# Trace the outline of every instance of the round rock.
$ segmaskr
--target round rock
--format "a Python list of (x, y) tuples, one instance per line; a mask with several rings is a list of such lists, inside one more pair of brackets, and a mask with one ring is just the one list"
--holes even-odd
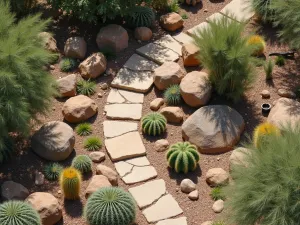
[(213, 211), (216, 213), (221, 213), (223, 211), (224, 207), (224, 201), (222, 200), (218, 200), (215, 202), (214, 203), (212, 207)]
[(93, 162), (98, 163), (99, 163), (105, 160), (105, 153), (101, 152), (93, 152), (89, 154), (89, 156)]
[(157, 140), (154, 145), (154, 147), (157, 152), (161, 152), (165, 151), (169, 148), (169, 144), (168, 140), (164, 139), (159, 139), (161, 140)]
[(134, 35), (137, 40), (146, 41), (147, 41), (151, 40), (152, 36), (152, 30), (147, 27), (137, 27), (134, 32)]
[(160, 23), (163, 28), (168, 31), (175, 31), (183, 27), (184, 22), (183, 18), (177, 13), (173, 12), (161, 16), (160, 19)]
[(183, 193), (187, 193), (187, 194), (195, 190), (196, 190), (196, 185), (192, 180), (188, 179), (184, 179), (183, 181), (182, 179), (180, 186), (181, 190)]
[(104, 165), (101, 165), (101, 164), (96, 167), (96, 174), (101, 175), (103, 175), (107, 177), (109, 181), (113, 186), (117, 186), (118, 184), (118, 176), (117, 172), (116, 172), (112, 169)]
[(251, 152), (252, 151), (246, 148), (240, 147), (232, 151), (232, 153), (229, 159), (230, 163), (230, 167), (231, 169), (234, 165), (245, 166), (245, 168), (248, 164), (247, 159), (247, 157)]
[(199, 194), (198, 190), (193, 190), (195, 191), (190, 192), (188, 196), (190, 200), (191, 200), (195, 201), (199, 199)]
[(106, 70), (107, 63), (106, 58), (102, 53), (94, 53), (81, 63), (79, 66), (80, 73), (83, 78), (87, 79), (92, 78), (96, 78), (105, 72)]
[(76, 95), (76, 84), (77, 78), (76, 74), (72, 74), (65, 77), (61, 78), (57, 80), (58, 89), (60, 94), (60, 97), (72, 97)]
[(162, 98), (157, 98), (153, 100), (150, 104), (150, 109), (156, 111), (164, 104), (164, 99)]
[(270, 92), (268, 90), (264, 90), (260, 93), (262, 97), (263, 98), (270, 98)]
[(222, 186), (228, 184), (229, 180), (229, 175), (226, 171), (221, 168), (212, 168), (214, 169), (209, 169), (207, 173), (206, 174), (206, 181), (210, 186), (214, 187), (218, 186)]
[(279, 96), (287, 98), (295, 98), (296, 96), (296, 94), (292, 91), (290, 91), (286, 89), (278, 89), (278, 92), (277, 92)]
[(183, 121), (184, 113), (182, 109), (178, 107), (174, 106), (168, 106), (170, 107), (166, 107), (161, 110), (160, 113), (165, 116), (168, 122), (173, 123), (181, 123)]
[(5, 181), (1, 186), (1, 193), (2, 199), (6, 201), (9, 200), (22, 200), (26, 199), (29, 194), (29, 193), (28, 189), (21, 184), (11, 181)]
[(79, 59), (84, 59), (86, 54), (87, 49), (87, 45), (85, 41), (82, 37), (70, 37), (66, 42), (64, 48), (64, 53), (66, 57), (74, 58)]

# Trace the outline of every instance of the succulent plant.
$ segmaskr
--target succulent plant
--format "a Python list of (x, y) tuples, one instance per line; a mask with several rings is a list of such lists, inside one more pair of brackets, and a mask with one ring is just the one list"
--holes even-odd
[(165, 117), (160, 113), (154, 112), (152, 112), (143, 117), (141, 121), (142, 128), (143, 132), (149, 135), (154, 136), (161, 135), (166, 129), (166, 125), (167, 121)]
[(169, 105), (173, 105), (175, 106), (180, 104), (181, 103), (181, 99), (180, 86), (178, 85), (173, 85), (166, 89), (166, 91), (164, 93), (164, 98), (165, 102)]
[(223, 193), (222, 187), (214, 187), (211, 191), (210, 195), (213, 200), (215, 201), (221, 199), (221, 200), (225, 200), (226, 197), (225, 196), (224, 191)]
[(167, 153), (167, 158), (169, 167), (175, 169), (175, 170), (178, 174), (179, 172), (188, 173), (189, 171), (193, 171), (197, 168), (197, 164), (200, 159), (200, 156), (195, 145), (193, 145), (188, 142), (178, 142), (178, 143), (171, 145)]
[(9, 201), (2, 203), (0, 206), (0, 224), (3, 225), (42, 225), (40, 217), (36, 210), (29, 204), (25, 202), (19, 201)]
[(63, 58), (60, 62), (60, 70), (63, 72), (68, 72), (73, 70), (77, 66), (77, 62), (76, 59), (70, 58)]
[(102, 148), (102, 142), (100, 138), (96, 137), (92, 137), (94, 136), (90, 137), (89, 137), (85, 139), (84, 144), (84, 148), (89, 151), (96, 151)]
[(128, 16), (126, 21), (128, 25), (129, 26), (134, 28), (139, 27), (150, 27), (152, 26), (154, 21), (155, 21), (155, 14), (153, 10), (151, 8), (143, 6), (137, 6), (133, 8), (132, 11), (129, 16)]
[(72, 167), (73, 167), (78, 170), (82, 173), (86, 173), (91, 171), (92, 169), (92, 162), (89, 156), (85, 155), (79, 155), (75, 157), (72, 161)]
[(60, 176), (60, 185), (66, 199), (72, 200), (79, 199), (79, 198), (81, 183), (82, 177), (81, 179), (81, 174), (77, 169), (70, 167), (63, 170)]
[(284, 66), (285, 64), (285, 58), (282, 56), (277, 56), (276, 59), (275, 64), (280, 67)]
[(76, 133), (81, 136), (86, 136), (92, 133), (92, 125), (89, 123), (82, 123), (78, 125), (77, 125), (75, 129)]
[(47, 179), (51, 181), (55, 181), (58, 180), (59, 177), (63, 169), (63, 166), (59, 165), (61, 164), (55, 163), (51, 163), (47, 165), (46, 165), (44, 169), (44, 174), (46, 178)]
[(272, 60), (273, 59), (269, 59), (264, 65), (264, 69), (266, 76), (266, 80), (268, 80), (272, 79), (273, 72), (274, 66), (274, 64)]
[(264, 37), (262, 37), (258, 35), (252, 35), (248, 40), (248, 42), (247, 40), (248, 45), (253, 45), (255, 48), (253, 55), (258, 56), (259, 56), (263, 55), (266, 47), (266, 44), (263, 38)]
[(88, 80), (84, 80), (82, 79), (77, 82), (77, 93), (80, 94), (84, 95), (89, 96), (93, 95), (96, 91), (96, 83), (92, 81)]
[(120, 188), (116, 187), (105, 187), (101, 188), (92, 194), (88, 199), (85, 209), (85, 217), (88, 222), (88, 224), (93, 225), (130, 225), (135, 220), (136, 214), (136, 209), (135, 202), (131, 195), (127, 192)]
[(256, 127), (253, 136), (253, 142), (255, 147), (259, 148), (263, 142), (267, 141), (267, 137), (270, 135), (280, 136), (280, 130), (274, 125), (267, 122), (261, 124)]

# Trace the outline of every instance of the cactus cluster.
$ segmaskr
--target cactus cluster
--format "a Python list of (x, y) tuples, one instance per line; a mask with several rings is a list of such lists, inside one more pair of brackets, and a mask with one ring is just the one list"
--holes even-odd
[(164, 99), (168, 106), (169, 105), (176, 106), (180, 104), (181, 103), (181, 99), (180, 86), (176, 84), (174, 85), (170, 85), (172, 86), (168, 87), (164, 93)]
[(155, 21), (155, 14), (153, 10), (151, 8), (143, 6), (137, 6), (133, 8), (131, 13), (127, 18), (127, 22), (128, 26), (133, 27), (150, 27), (152, 26), (154, 21)]
[(263, 55), (266, 47), (266, 44), (263, 38), (264, 37), (262, 37), (258, 35), (252, 35), (248, 40), (247, 42), (249, 46), (250, 45), (251, 45), (255, 47), (253, 55), (258, 56), (259, 56)]
[(135, 202), (131, 195), (127, 192), (120, 188), (116, 187), (105, 187), (99, 189), (90, 196), (87, 202), (85, 209), (85, 217), (89, 225), (129, 225), (133, 223), (135, 219), (136, 215), (136, 209)]
[(63, 169), (63, 168), (60, 164), (56, 163), (51, 163), (47, 165), (46, 165), (44, 169), (44, 174), (46, 178), (47, 179), (51, 181), (55, 181), (58, 180), (59, 177)]
[(263, 142), (267, 141), (268, 136), (271, 135), (279, 136), (280, 134), (280, 130), (275, 126), (274, 125), (267, 122), (261, 124), (256, 127), (253, 136), (253, 142), (255, 147), (258, 148), (260, 147)]
[(89, 156), (85, 155), (79, 155), (75, 157), (72, 161), (72, 167), (73, 167), (78, 170), (82, 173), (86, 173), (91, 171), (92, 169), (92, 161)]
[(60, 176), (60, 185), (64, 195), (66, 199), (72, 200), (79, 199), (79, 198), (81, 183), (82, 177), (81, 179), (81, 174), (77, 169), (70, 167), (63, 170)]
[(175, 170), (178, 174), (179, 172), (188, 173), (189, 171), (193, 171), (197, 168), (197, 164), (200, 159), (200, 156), (195, 145), (193, 145), (188, 142), (178, 142), (178, 143), (171, 145), (166, 155), (169, 167), (175, 169)]
[(165, 132), (166, 128), (167, 119), (160, 113), (154, 112), (152, 112), (143, 117), (141, 121), (141, 124), (143, 132), (149, 135), (154, 136), (160, 135)]

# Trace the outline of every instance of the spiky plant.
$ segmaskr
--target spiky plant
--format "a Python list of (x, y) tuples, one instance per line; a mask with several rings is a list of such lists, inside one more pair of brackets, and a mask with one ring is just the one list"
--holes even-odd
[(280, 67), (284, 66), (285, 64), (285, 58), (282, 56), (277, 56), (276, 59), (275, 64)]
[(131, 13), (128, 16), (126, 21), (129, 26), (134, 28), (139, 27), (151, 27), (153, 24), (155, 20), (155, 15), (154, 11), (150, 8), (145, 6), (137, 6), (133, 8)]
[(60, 70), (63, 72), (69, 72), (75, 69), (77, 65), (77, 63), (76, 59), (66, 57), (64, 58), (60, 61), (59, 67), (60, 65)]
[(178, 13), (180, 9), (179, 5), (178, 0), (171, 0), (169, 4), (169, 10), (170, 12), (174, 12)]
[(266, 80), (268, 80), (272, 79), (273, 71), (274, 67), (274, 63), (272, 59), (270, 59), (266, 62), (265, 62), (264, 66), (264, 70), (266, 75)]
[(253, 35), (248, 39), (247, 44), (250, 45), (254, 46), (255, 50), (254, 49), (253, 55), (258, 56), (259, 56), (263, 55), (266, 47), (266, 44), (263, 38), (259, 35)]
[(174, 85), (170, 85), (172, 86), (168, 87), (164, 93), (164, 99), (167, 104), (170, 105), (176, 106), (180, 104), (182, 99), (181, 100), (180, 86), (176, 84)]
[(271, 7), (274, 0), (249, 0), (250, 4), (252, 8), (258, 16), (262, 18), (263, 21), (272, 21), (274, 15), (274, 11)]
[(60, 179), (60, 186), (64, 194), (64, 196), (66, 199), (73, 200), (78, 199), (80, 198), (79, 193), (80, 195), (81, 180), (82, 182), (81, 174), (78, 170), (72, 167), (70, 167), (65, 169), (61, 172)]
[(90, 225), (129, 225), (133, 223), (136, 217), (136, 209), (135, 202), (131, 195), (127, 192), (120, 188), (116, 187), (105, 187), (99, 189), (90, 196), (87, 202), (85, 209), (85, 217), (87, 221)]
[(75, 129), (76, 133), (81, 136), (86, 136), (91, 134), (92, 132), (92, 125), (89, 123), (80, 123), (82, 124), (78, 124)]
[(77, 93), (80, 94), (84, 95), (89, 96), (93, 95), (96, 91), (96, 83), (92, 81), (88, 80), (84, 80), (82, 79), (77, 82)]
[(86, 173), (91, 171), (92, 169), (92, 162), (89, 156), (85, 155), (79, 155), (75, 157), (72, 161), (72, 167), (73, 167), (78, 170), (82, 173)]
[(100, 138), (93, 136), (91, 137), (89, 137), (85, 139), (84, 144), (84, 148), (88, 151), (97, 151), (102, 148), (102, 142)]
[(36, 210), (29, 204), (25, 202), (19, 201), (9, 201), (2, 203), (0, 206), (0, 224), (3, 225), (42, 225), (40, 217)]
[(253, 137), (253, 141), (254, 145), (258, 148), (262, 145), (263, 142), (266, 142), (271, 135), (278, 136), (280, 135), (280, 130), (274, 125), (270, 123), (266, 122), (257, 126), (254, 131)]
[(214, 187), (211, 191), (210, 195), (213, 200), (215, 201), (220, 200), (218, 199), (224, 200), (226, 199), (225, 195), (222, 189), (222, 187)]
[(156, 112), (152, 112), (144, 116), (141, 121), (141, 124), (143, 132), (149, 135), (154, 136), (160, 135), (165, 132), (166, 128), (167, 119), (160, 113)]
[(200, 161), (200, 156), (195, 145), (193, 145), (188, 142), (179, 142), (177, 143), (172, 145), (169, 149), (166, 155), (169, 167), (175, 169), (175, 170), (178, 174), (180, 172), (187, 173), (190, 171), (194, 171), (197, 167), (199, 159)]
[(46, 165), (44, 169), (44, 174), (46, 178), (47, 179), (51, 181), (55, 181), (58, 180), (59, 177), (63, 169), (63, 166), (59, 165), (61, 164), (55, 163), (51, 163), (47, 165)]

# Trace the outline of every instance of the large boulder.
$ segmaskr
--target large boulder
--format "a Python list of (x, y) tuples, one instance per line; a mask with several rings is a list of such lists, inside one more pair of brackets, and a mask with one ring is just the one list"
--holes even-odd
[(296, 124), (300, 122), (300, 103), (297, 101), (292, 99), (286, 98), (281, 98), (279, 99), (278, 99), (275, 105), (271, 110), (271, 111), (268, 116), (267, 121), (279, 127), (288, 125), (290, 124), (294, 128)]
[(174, 84), (179, 84), (185, 75), (185, 73), (182, 69), (178, 63), (172, 62), (165, 62), (164, 64), (154, 70), (154, 72), (153, 77), (155, 86), (160, 90), (164, 90), (168, 88), (170, 86)]
[(71, 123), (78, 123), (84, 121), (88, 119), (96, 114), (98, 110), (98, 106), (96, 105), (95, 101), (88, 97), (83, 95), (79, 95), (69, 99), (64, 103), (63, 107), (62, 112), (64, 116), (65, 120)]
[(204, 72), (203, 72), (194, 71), (189, 73), (183, 78), (181, 84), (180, 82), (180, 87), (181, 95), (184, 101), (190, 106), (195, 107), (199, 107), (207, 104), (207, 103), (210, 99), (212, 91), (212, 87), (210, 82), (208, 78), (208, 74)]
[(11, 181), (5, 181), (1, 186), (1, 193), (2, 199), (6, 201), (9, 200), (25, 200), (29, 194), (29, 193), (28, 189), (21, 184)]
[(57, 199), (52, 195), (48, 193), (42, 192), (37, 192), (32, 194), (25, 200), (30, 204), (31, 204), (34, 209), (38, 212), (41, 218), (42, 222), (43, 225), (53, 225), (57, 223), (62, 217), (62, 208)]
[(182, 54), (184, 66), (197, 66), (201, 63), (200, 62), (197, 57), (197, 55), (199, 52), (199, 48), (195, 45), (191, 43), (187, 43), (182, 46)]
[(100, 29), (99, 33), (97, 34), (96, 41), (99, 49), (102, 50), (109, 50), (113, 52), (119, 52), (127, 48), (128, 47), (128, 43), (129, 37), (127, 32), (124, 28), (120, 26), (115, 24), (111, 24)]
[(79, 59), (84, 59), (86, 54), (87, 49), (87, 45), (85, 41), (82, 37), (70, 37), (66, 42), (64, 48), (64, 52), (65, 56), (72, 58)]
[(160, 23), (163, 28), (168, 31), (175, 31), (182, 28), (184, 23), (184, 21), (182, 17), (177, 13), (173, 12), (166, 14), (161, 16), (160, 19)]
[(212, 105), (208, 106), (205, 106), (199, 109), (195, 112), (183, 123), (182, 127), (182, 131), (184, 140), (188, 141), (196, 145), (201, 153), (208, 154), (222, 153), (233, 149), (234, 145), (239, 141), (241, 133), (244, 131), (245, 123), (243, 117), (235, 110), (225, 105)]
[(135, 30), (134, 35), (137, 40), (143, 41), (147, 41), (151, 40), (152, 36), (152, 32), (150, 28), (146, 27), (137, 27)]
[(44, 47), (44, 48), (54, 53), (58, 53), (59, 51), (57, 47), (57, 43), (55, 39), (52, 35), (51, 33), (45, 32), (41, 32), (38, 36), (42, 39)]
[(72, 97), (76, 95), (76, 84), (77, 78), (76, 74), (72, 74), (65, 77), (61, 78), (57, 80), (58, 90), (60, 94), (60, 97)]
[(82, 77), (86, 79), (92, 78), (96, 78), (102, 74), (106, 71), (107, 61), (105, 56), (101, 53), (94, 53), (85, 60), (79, 65), (79, 69)]
[(178, 107), (174, 106), (170, 106), (163, 108), (160, 112), (161, 114), (165, 116), (168, 122), (173, 123), (181, 123), (183, 121), (184, 113), (182, 109)]
[(94, 175), (91, 180), (87, 188), (86, 187), (85, 196), (87, 198), (96, 191), (100, 188), (105, 187), (110, 187), (112, 186), (107, 177), (102, 175)]
[(34, 152), (41, 157), (47, 160), (54, 161), (61, 161), (66, 159), (70, 155), (73, 150), (75, 142), (75, 138), (73, 130), (69, 125), (63, 122), (57, 121), (53, 121), (45, 124), (32, 136), (31, 142), (31, 146)]

